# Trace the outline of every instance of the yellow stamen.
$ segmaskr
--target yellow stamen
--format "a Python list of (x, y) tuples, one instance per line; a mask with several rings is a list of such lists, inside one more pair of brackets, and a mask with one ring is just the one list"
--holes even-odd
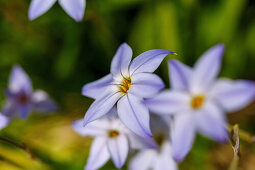
[(116, 130), (109, 130), (108, 132), (108, 136), (111, 138), (115, 138), (119, 136), (119, 132)]
[(130, 89), (131, 85), (131, 79), (129, 78), (124, 78), (124, 79), (121, 84), (120, 87), (119, 86), (121, 92), (126, 93), (128, 93), (126, 92)]
[(197, 109), (201, 108), (204, 102), (204, 97), (200, 95), (198, 96), (193, 97), (193, 99), (191, 101), (191, 106), (193, 109)]

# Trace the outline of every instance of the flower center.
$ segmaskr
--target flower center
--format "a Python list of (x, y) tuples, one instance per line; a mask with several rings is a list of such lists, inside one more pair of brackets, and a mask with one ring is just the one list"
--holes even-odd
[(154, 141), (159, 145), (157, 146), (162, 146), (163, 142), (164, 142), (165, 138), (163, 133), (157, 133), (159, 134), (155, 134), (153, 138), (154, 138)]
[(24, 104), (28, 103), (29, 99), (27, 95), (24, 93), (20, 94), (18, 97), (18, 101), (20, 104)]
[(120, 85), (119, 86), (120, 91), (124, 93), (127, 93), (128, 89), (129, 90), (131, 86), (131, 79), (129, 78), (124, 78), (124, 79)]
[(119, 132), (116, 130), (109, 130), (108, 132), (108, 136), (111, 138), (115, 138), (119, 136)]
[(191, 106), (193, 109), (197, 109), (201, 108), (204, 102), (204, 97), (201, 95), (200, 95), (193, 97), (193, 99), (191, 101)]

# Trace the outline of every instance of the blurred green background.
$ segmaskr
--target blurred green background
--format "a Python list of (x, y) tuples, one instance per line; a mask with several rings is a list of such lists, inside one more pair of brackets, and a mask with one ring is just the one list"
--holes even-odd
[[(87, 159), (91, 138), (82, 138), (73, 131), (70, 126), (73, 121), (83, 117), (92, 100), (81, 95), (81, 88), (84, 84), (95, 80), (109, 73), (111, 59), (120, 44), (126, 42), (132, 47), (134, 56), (151, 49), (166, 49), (176, 52), (178, 56), (168, 56), (156, 73), (161, 75), (168, 87), (167, 60), (174, 57), (192, 66), (202, 53), (212, 46), (221, 42), (225, 44), (226, 50), (223, 60), (221, 76), (225, 77), (255, 80), (255, 0), (88, 0), (84, 20), (79, 23), (74, 22), (57, 4), (44, 15), (33, 21), (29, 21), (27, 16), (30, 0), (0, 0), (0, 88), (2, 92), (6, 89), (11, 68), (17, 64), (21, 65), (31, 78), (35, 89), (40, 88), (46, 90), (59, 105), (61, 109), (58, 113), (45, 115), (33, 114), (26, 120), (16, 119), (6, 128), (0, 131), (0, 136), (4, 136), (18, 142), (25, 142), (35, 153), (37, 159), (31, 159), (27, 153), (10, 145), (0, 142), (0, 170), (18, 170), (22, 169), (33, 170), (79, 170), (83, 169)], [(230, 144), (222, 145), (200, 136), (199, 136), (192, 151), (184, 162), (180, 164), (180, 170), (213, 170), (220, 169), (224, 170), (228, 168), (233, 156), (233, 152)], [(232, 124), (239, 123), (242, 129), (255, 134), (255, 105), (254, 103), (239, 112), (229, 116), (229, 120)], [(255, 146), (242, 141), (241, 146), (241, 159), (239, 168), (243, 170), (254, 170), (255, 164)], [(110, 161), (103, 169), (108, 170), (115, 169)], [(0, 97), (1, 105), (4, 100), (4, 92)]]

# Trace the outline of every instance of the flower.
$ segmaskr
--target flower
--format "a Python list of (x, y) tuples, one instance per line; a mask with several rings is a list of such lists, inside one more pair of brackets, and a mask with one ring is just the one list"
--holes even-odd
[(7, 126), (9, 123), (9, 121), (8, 117), (7, 117), (1, 113), (0, 114), (0, 130)]
[(129, 164), (129, 170), (164, 170), (176, 170), (178, 169), (177, 165), (172, 156), (172, 150), (170, 142), (169, 133), (170, 135), (170, 117), (161, 117), (153, 115), (152, 119), (151, 120), (151, 127), (154, 138), (154, 139), (158, 145), (158, 149), (144, 149), (137, 154), (134, 158), (132, 158)]
[(167, 55), (173, 53), (165, 50), (151, 50), (143, 53), (137, 57), (131, 62), (132, 54), (132, 49), (125, 43), (120, 46), (111, 63), (111, 73), (96, 81), (85, 85), (82, 90), (82, 94), (96, 99), (85, 114), (84, 122), (84, 126), (88, 123), (97, 119), (104, 115), (117, 103), (118, 116), (123, 123), (131, 130), (137, 134), (144, 137), (152, 136), (149, 126), (149, 112), (147, 107), (143, 103), (143, 98), (151, 97), (164, 87), (163, 81), (156, 75), (151, 73), (157, 69), (157, 68), (165, 57)]
[(198, 61), (193, 69), (175, 60), (170, 60), (169, 65), (169, 70), (170, 82), (172, 89), (170, 90), (165, 90), (153, 98), (144, 101), (151, 111), (160, 114), (175, 114), (175, 119), (172, 137), (173, 153), (176, 160), (182, 161), (191, 148), (197, 131), (201, 132), (204, 135), (220, 142), (225, 142), (228, 138), (228, 133), (225, 127), (226, 125), (226, 118), (225, 111), (227, 113), (239, 110), (249, 104), (255, 98), (255, 84), (252, 82), (243, 80), (233, 81), (226, 79), (215, 80), (220, 70), (221, 61), (224, 50), (224, 46), (220, 44), (208, 50)]
[[(85, 0), (58, 0), (58, 1), (60, 5), (65, 11), (68, 15), (78, 22), (79, 21), (81, 21), (84, 15), (85, 8), (86, 2)], [(46, 12), (54, 5), (57, 0), (32, 0), (29, 10), (29, 19), (32, 20), (40, 16)]]
[(116, 115), (117, 110), (115, 106), (110, 112), (104, 117), (98, 120), (94, 121), (90, 123), (85, 127), (83, 127), (83, 119), (74, 122), (72, 126), (74, 130), (82, 136), (90, 136), (95, 138), (92, 144), (88, 160), (84, 170), (92, 170), (97, 169), (101, 167), (111, 158), (117, 168), (121, 168), (125, 164), (127, 156), (129, 151), (129, 147), (133, 148), (133, 149), (149, 147), (156, 147), (155, 143), (150, 139), (144, 139), (136, 135), (123, 125)]
[(7, 100), (4, 105), (2, 110), (3, 114), (7, 115), (8, 116), (12, 116), (18, 114), (20, 114), (22, 118), (26, 118), (29, 113), (33, 109), (40, 112), (48, 112), (57, 110), (57, 107), (55, 103), (48, 97), (47, 93), (41, 90), (37, 90), (33, 92), (31, 80), (30, 79), (20, 66), (15, 66), (12, 70), (9, 81), (9, 87), (6, 93)]

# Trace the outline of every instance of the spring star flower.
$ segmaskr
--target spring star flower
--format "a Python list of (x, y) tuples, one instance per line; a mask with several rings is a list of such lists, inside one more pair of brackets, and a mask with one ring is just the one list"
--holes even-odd
[(171, 145), (169, 140), (170, 128), (170, 117), (166, 117), (166, 116), (162, 117), (151, 115), (153, 116), (151, 120), (151, 127), (154, 138), (154, 139), (158, 145), (158, 149), (144, 149), (142, 150), (133, 158), (129, 164), (129, 170), (138, 170), (136, 169), (143, 170), (176, 170), (178, 169), (177, 165), (172, 156), (172, 150)]
[(160, 90), (165, 87), (163, 81), (156, 75), (151, 73), (157, 69), (157, 68), (165, 57), (167, 55), (173, 53), (165, 50), (152, 50), (145, 52), (138, 56), (131, 62), (132, 54), (132, 49), (128, 45), (124, 43), (118, 49), (111, 63), (111, 73), (100, 79), (84, 86), (82, 90), (82, 94), (97, 99), (92, 104), (85, 115), (84, 121), (84, 125), (101, 117), (104, 115), (117, 103), (118, 116), (123, 123), (131, 130), (137, 134), (144, 137), (147, 136), (151, 136), (151, 132), (149, 126), (149, 112), (147, 107), (143, 103), (143, 98), (153, 97)]
[[(121, 168), (125, 163), (128, 154), (130, 146), (133, 149), (151, 147), (155, 147), (155, 143), (150, 139), (144, 139), (136, 135), (123, 125), (121, 121), (116, 117), (118, 116), (106, 116), (101, 119), (94, 121), (90, 123), (85, 127), (83, 127), (83, 119), (77, 121), (73, 123), (73, 129), (82, 136), (90, 136), (95, 138), (92, 144), (88, 160), (84, 170), (93, 170), (101, 168), (111, 157), (117, 168)], [(116, 108), (113, 108), (110, 112), (116, 114)]]
[(220, 44), (208, 50), (198, 61), (193, 69), (175, 60), (171, 60), (169, 63), (169, 69), (170, 81), (172, 89), (164, 91), (154, 98), (146, 100), (146, 104), (149, 108), (152, 111), (159, 114), (175, 114), (175, 124), (172, 135), (173, 154), (176, 160), (180, 161), (184, 159), (184, 158), (191, 148), (197, 131), (208, 137), (220, 142), (225, 142), (228, 138), (228, 134), (225, 128), (226, 122), (226, 116), (224, 113), (234, 112), (248, 105), (255, 98), (255, 84), (252, 82), (243, 80), (233, 81), (226, 79), (215, 80), (218, 74), (220, 69), (222, 57), (224, 50), (224, 46)]
[(30, 79), (20, 66), (15, 66), (12, 70), (9, 81), (9, 86), (7, 92), (6, 91), (7, 100), (4, 105), (2, 110), (3, 114), (7, 115), (8, 116), (12, 116), (18, 114), (20, 114), (22, 118), (26, 118), (27, 116), (31, 111), (33, 109), (40, 112), (47, 112), (54, 111), (58, 108), (55, 104), (48, 96), (45, 92), (41, 90), (37, 90), (33, 92), (31, 80)]
[[(81, 21), (84, 15), (85, 8), (86, 2), (85, 0), (58, 0), (58, 1), (60, 5), (65, 11), (68, 15), (78, 22), (79, 21)], [(57, 0), (32, 0), (29, 10), (29, 19), (32, 20), (40, 16), (46, 12), (54, 5)]]
[(8, 117), (7, 117), (1, 113), (0, 114), (0, 130), (7, 126), (9, 123), (9, 121)]

